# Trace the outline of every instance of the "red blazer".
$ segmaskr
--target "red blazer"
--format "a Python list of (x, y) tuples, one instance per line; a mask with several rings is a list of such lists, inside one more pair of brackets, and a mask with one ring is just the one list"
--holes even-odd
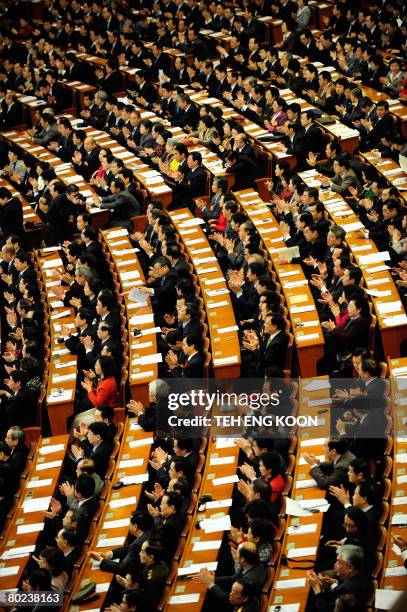
[(88, 394), (89, 399), (94, 407), (99, 407), (105, 405), (112, 407), (118, 406), (118, 397), (117, 386), (116, 381), (114, 377), (108, 377), (108, 378), (99, 380), (96, 389), (92, 389)]

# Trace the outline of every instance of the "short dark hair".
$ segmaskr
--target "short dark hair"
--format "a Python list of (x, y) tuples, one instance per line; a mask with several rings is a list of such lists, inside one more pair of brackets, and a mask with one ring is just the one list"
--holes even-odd
[(51, 591), (51, 575), (49, 571), (43, 568), (33, 569), (28, 578), (28, 581), (31, 587), (35, 591)]
[(94, 422), (88, 425), (88, 431), (90, 431), (95, 435), (100, 436), (102, 440), (106, 440), (109, 436), (109, 432), (108, 427), (105, 423), (101, 422)]
[(163, 495), (168, 498), (167, 499), (167, 505), (170, 506), (174, 507), (175, 511), (178, 512), (181, 510), (183, 501), (181, 496), (177, 493), (173, 492), (167, 492)]
[(75, 488), (76, 492), (86, 499), (87, 499), (93, 496), (95, 492), (95, 481), (93, 477), (88, 475), (82, 475), (78, 477), (78, 478), (75, 484)]

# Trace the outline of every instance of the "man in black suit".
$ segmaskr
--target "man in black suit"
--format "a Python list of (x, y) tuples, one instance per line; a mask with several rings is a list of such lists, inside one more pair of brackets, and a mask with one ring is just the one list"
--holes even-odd
[(9, 234), (16, 233), (21, 237), (24, 231), (23, 220), (22, 202), (17, 197), (13, 197), (10, 191), (4, 187), (0, 187), (0, 239), (4, 240)]
[(22, 123), (23, 115), (23, 111), (21, 103), (17, 99), (16, 95), (13, 93), (7, 93), (4, 99), (4, 105), (2, 105), (2, 111), (0, 117), (0, 128), (3, 130), (8, 130), (14, 128)]
[(283, 128), (286, 135), (282, 143), (278, 143), (278, 149), (290, 155), (294, 156), (297, 160), (297, 165), (298, 169), (305, 169), (306, 149), (304, 139), (304, 131), (301, 125), (297, 123), (288, 123)]
[(183, 93), (178, 95), (178, 104), (180, 111), (176, 116), (175, 120), (172, 121), (172, 125), (175, 126), (184, 128), (189, 126), (192, 130), (196, 128), (199, 118), (199, 112), (196, 106), (192, 104), (190, 98), (185, 94)]
[(140, 560), (139, 555), (143, 543), (149, 539), (153, 523), (152, 519), (149, 514), (143, 511), (135, 511), (131, 514), (129, 526), (129, 533), (131, 537), (131, 542), (120, 547), (103, 553), (91, 552), (90, 556), (94, 559), (101, 561), (100, 566), (100, 570), (124, 576), (129, 573), (133, 573), (136, 568), (139, 567)]
[(75, 169), (81, 175), (88, 181), (100, 166), (99, 153), (96, 142), (93, 137), (86, 137), (84, 141), (84, 151), (74, 151), (72, 162)]
[(65, 345), (72, 354), (78, 355), (80, 362), (80, 366), (81, 368), (85, 367), (86, 346), (84, 342), (84, 338), (88, 337), (94, 340), (96, 336), (96, 332), (94, 326), (92, 326), (93, 315), (90, 310), (82, 307), (78, 309), (75, 320), (76, 333), (69, 332), (68, 338), (65, 339)]
[(183, 186), (184, 187), (181, 207), (188, 207), (192, 212), (197, 208), (193, 200), (199, 197), (205, 196), (207, 191), (207, 176), (206, 172), (202, 166), (202, 156), (200, 152), (193, 151), (188, 155), (187, 162), (189, 170), (184, 179)]
[(5, 442), (0, 441), (0, 493), (1, 491), (0, 500), (0, 528), (2, 528), (8, 512), (12, 504), (13, 497), (18, 487), (19, 481), (17, 473), (9, 460), (11, 454), (11, 450)]
[(176, 290), (175, 285), (177, 277), (176, 272), (171, 268), (171, 264), (167, 257), (160, 256), (155, 259), (153, 266), (150, 270), (150, 278), (154, 281), (147, 287), (139, 287), (139, 290), (151, 296), (155, 313), (164, 314), (171, 311), (175, 308), (176, 298)]
[(0, 408), (2, 416), (3, 428), (3, 435), (7, 430), (8, 426), (16, 425), (22, 428), (34, 426), (36, 418), (37, 399), (34, 394), (26, 385), (26, 378), (24, 373), (19, 370), (13, 370), (5, 382), (11, 391), (11, 393), (4, 390), (0, 390), (1, 401)]
[[(252, 352), (252, 362), (251, 366), (254, 370), (253, 375), (261, 377), (265, 376), (265, 370), (273, 369), (273, 376), (282, 377), (286, 361), (286, 357), (288, 345), (288, 337), (285, 331), (285, 319), (279, 314), (268, 314), (265, 319), (264, 328), (265, 335), (261, 341), (255, 331), (246, 331), (243, 346), (247, 349)], [(245, 365), (250, 368), (249, 364)]]
[(380, 100), (376, 106), (376, 112), (377, 118), (376, 123), (369, 119), (361, 119), (360, 121), (362, 125), (361, 132), (361, 148), (364, 152), (380, 145), (382, 137), (386, 137), (391, 140), (394, 134), (395, 126), (395, 120), (389, 112), (389, 104), (387, 100)]
[(239, 568), (233, 576), (222, 576), (216, 577), (206, 569), (201, 570), (197, 577), (193, 580), (205, 584), (208, 588), (208, 603), (213, 604), (216, 608), (222, 603), (226, 604), (230, 601), (229, 594), (233, 584), (238, 580), (249, 581), (253, 586), (254, 590), (257, 595), (261, 594), (262, 588), (267, 578), (267, 572), (264, 566), (259, 560), (259, 558), (256, 544), (252, 542), (244, 542), (236, 549), (231, 549), (235, 561)]
[(104, 289), (99, 292), (96, 305), (96, 310), (97, 316), (95, 322), (98, 326), (102, 322), (107, 323), (113, 327), (114, 333), (119, 333), (120, 327), (120, 317), (116, 309), (116, 304), (115, 297), (111, 290), (107, 289)]
[(335, 608), (335, 602), (340, 595), (350, 593), (356, 597), (358, 604), (358, 610), (364, 610), (371, 590), (371, 584), (364, 571), (364, 552), (361, 547), (347, 544), (339, 547), (337, 553), (337, 560), (334, 566), (334, 571), (338, 579), (320, 577), (312, 570), (307, 572), (308, 578), (315, 596), (314, 601), (314, 609), (318, 612), (332, 612)]
[(94, 422), (89, 425), (86, 439), (81, 442), (81, 449), (77, 449), (77, 447), (72, 447), (72, 451), (75, 457), (79, 460), (85, 456), (94, 460), (96, 473), (103, 478), (108, 469), (110, 457), (113, 449), (113, 443), (108, 426), (102, 422)]
[(204, 358), (201, 352), (201, 339), (197, 336), (185, 336), (182, 341), (182, 352), (179, 357), (174, 351), (170, 350), (166, 356), (165, 360), (169, 369), (169, 375), (173, 377), (192, 378), (202, 378), (204, 373)]
[(60, 117), (57, 121), (57, 127), (59, 134), (55, 139), (55, 141), (51, 141), (48, 146), (49, 149), (55, 152), (55, 154), (65, 162), (71, 162), (75, 148), (73, 142), (73, 130), (72, 125), (68, 118), (64, 117)]
[(341, 437), (346, 441), (348, 449), (358, 457), (367, 459), (383, 457), (386, 444), (385, 434), (386, 426), (386, 416), (384, 413), (383, 396), (377, 400), (382, 401), (382, 409), (377, 409), (377, 404), (372, 406), (371, 401), (365, 396), (354, 397), (347, 405), (352, 409), (354, 417), (350, 423), (340, 419), (336, 421), (336, 429)]
[(81, 555), (81, 549), (78, 534), (72, 527), (63, 527), (57, 534), (55, 539), (58, 549), (64, 554), (64, 569), (70, 577), (76, 563)]
[(20, 477), (26, 467), (29, 448), (24, 443), (24, 432), (19, 426), (13, 426), (8, 429), (5, 437), (5, 441), (11, 452), (9, 459), (9, 463), (14, 469), (18, 477)]
[(233, 151), (227, 155), (225, 168), (226, 172), (234, 174), (235, 178), (233, 189), (237, 191), (254, 187), (255, 181), (258, 177), (259, 172), (258, 170), (258, 166), (250, 156)]
[(135, 98), (137, 103), (142, 106), (146, 107), (154, 102), (157, 98), (157, 92), (154, 86), (146, 80), (147, 74), (146, 70), (139, 70), (135, 75), (135, 81), (137, 86), (137, 90), (135, 90)]
[(307, 158), (311, 150), (314, 153), (321, 153), (323, 144), (322, 133), (319, 127), (316, 126), (314, 120), (315, 116), (313, 110), (309, 110), (302, 113), (300, 118), (301, 124), (303, 128), (303, 140), (305, 152)]
[(170, 565), (173, 559), (173, 556), (178, 546), (180, 536), (185, 523), (185, 516), (181, 510), (183, 501), (180, 494), (173, 492), (166, 492), (161, 499), (160, 510), (159, 510), (151, 504), (148, 504), (147, 508), (154, 521), (154, 525), (150, 538), (159, 540), (164, 551), (164, 560)]

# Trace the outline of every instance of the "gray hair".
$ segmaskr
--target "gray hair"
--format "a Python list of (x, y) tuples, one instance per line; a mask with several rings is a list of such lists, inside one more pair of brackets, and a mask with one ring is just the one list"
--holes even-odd
[(24, 437), (25, 435), (23, 429), (18, 426), (11, 426), (8, 431), (10, 432), (10, 436), (13, 441), (17, 440), (22, 442), (24, 441)]
[(346, 235), (345, 231), (343, 228), (343, 227), (336, 225), (331, 225), (331, 227), (329, 229), (330, 232), (334, 235), (336, 239), (341, 240), (341, 241), (345, 239), (345, 235)]
[(150, 395), (156, 397), (160, 399), (168, 396), (170, 389), (167, 383), (161, 379), (157, 379), (152, 381), (148, 384), (148, 390)]
[(339, 547), (337, 551), (337, 556), (342, 555), (344, 561), (349, 565), (356, 571), (360, 571), (363, 566), (364, 562), (364, 553), (363, 549), (359, 546), (347, 544)]
[(100, 90), (96, 92), (95, 97), (97, 97), (104, 101), (108, 98), (108, 94), (104, 91), (102, 90)]

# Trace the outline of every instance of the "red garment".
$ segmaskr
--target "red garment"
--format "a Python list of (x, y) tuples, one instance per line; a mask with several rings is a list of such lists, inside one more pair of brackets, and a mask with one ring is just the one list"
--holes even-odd
[(116, 381), (114, 377), (108, 377), (108, 378), (99, 380), (96, 389), (92, 389), (88, 394), (89, 399), (94, 407), (100, 407), (104, 405), (107, 405), (111, 407), (116, 407), (118, 404), (118, 395)]
[(274, 477), (268, 481), (272, 489), (271, 499), (269, 500), (273, 502), (278, 500), (281, 496), (286, 484), (284, 478), (281, 474), (278, 474), (278, 475)]
[(335, 317), (335, 323), (337, 327), (341, 327), (345, 326), (349, 318), (349, 314), (347, 308), (344, 312)]
[(227, 220), (224, 215), (222, 210), (219, 216), (214, 227), (215, 231), (220, 232), (224, 232), (226, 228), (227, 224)]

